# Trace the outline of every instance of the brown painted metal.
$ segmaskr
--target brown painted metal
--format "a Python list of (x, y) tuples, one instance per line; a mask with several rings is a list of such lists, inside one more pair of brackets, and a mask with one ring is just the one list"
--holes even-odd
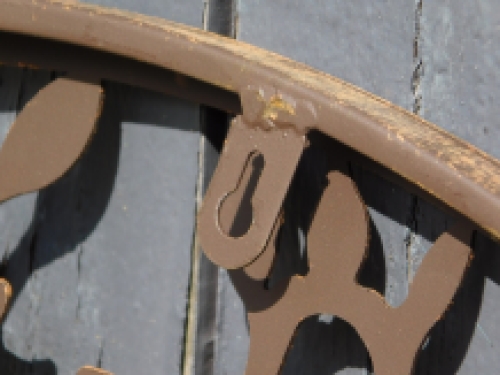
[[(233, 122), (218, 163), (198, 216), (198, 232), (205, 254), (215, 263), (229, 269), (241, 268), (255, 260), (264, 249), (283, 202), (285, 196), (306, 142), (306, 136), (301, 132), (297, 131), (297, 127), (304, 128), (315, 126), (316, 114), (310, 103), (301, 101), (297, 102), (271, 87), (258, 87), (249, 85), (242, 92), (243, 115), (236, 118)], [(244, 166), (251, 154), (258, 153), (263, 159), (263, 169), (254, 184), (253, 191), (249, 192), (251, 203), (246, 216), (252, 219), (248, 231), (236, 237), (222, 228), (219, 219), (227, 201), (230, 201), (236, 190), (246, 188), (248, 184), (242, 183), (241, 172), (249, 168)]]
[(77, 373), (77, 375), (113, 375), (112, 373), (107, 371), (89, 366), (83, 366)]
[[(269, 87), (282, 94), (285, 107), (294, 107), (294, 103), (308, 104), (315, 113), (316, 124), (291, 122), (297, 132), (304, 133), (313, 128), (317, 129), (364, 154), (417, 185), (478, 224), (496, 238), (500, 238), (500, 215), (496, 214), (500, 208), (500, 163), (467, 143), (402, 109), (333, 77), (254, 46), (160, 19), (89, 5), (53, 0), (0, 0), (0, 29), (6, 32), (33, 36), (105, 52), (173, 71), (231, 92), (242, 94), (247, 92), (248, 86)], [(101, 78), (108, 78), (94, 69), (91, 73)], [(266, 102), (266, 107), (273, 107), (273, 102)], [(258, 101), (260, 96), (254, 95), (253, 100)], [(253, 98), (247, 95), (247, 102)]]
[(5, 46), (0, 51), (0, 64), (40, 69), (70, 72), (74, 75), (84, 75), (98, 79), (104, 79), (144, 88), (174, 96), (212, 107), (223, 109), (231, 113), (241, 113), (241, 107), (238, 95), (177, 72), (117, 55), (75, 45), (70, 45), (52, 40), (44, 39), (18, 34), (14, 34), (0, 31), (0, 45)]
[[(93, 132), (102, 107), (103, 91), (100, 85), (68, 78), (58, 78), (41, 90), (28, 102), (11, 127), (0, 151), (0, 202), (21, 194), (45, 187), (63, 175), (74, 163), (84, 150)], [(0, 319), (5, 314), (13, 289), (6, 280), (0, 279)], [(108, 372), (84, 366), (77, 375), (113, 375)]]
[[(291, 130), (287, 132), (269, 132), (259, 127), (252, 127), (247, 125), (243, 118), (239, 116), (233, 122), (216, 170), (204, 199), (202, 208), (198, 216), (198, 232), (205, 254), (215, 263), (229, 269), (239, 268), (253, 261), (263, 250), (280, 209), (305, 144), (305, 136)], [(240, 189), (245, 189), (247, 185), (241, 183), (241, 172), (248, 168), (249, 155), (255, 152), (259, 153), (264, 159), (263, 169), (251, 198), (252, 209), (246, 214), (251, 218), (251, 224), (247, 232), (235, 238), (221, 228), (219, 216), (228, 200), (230, 205), (233, 191)], [(238, 198), (233, 202), (239, 202)]]
[[(204, 250), (212, 261), (231, 270), (231, 277), (246, 306), (250, 325), (251, 343), (247, 374), (277, 374), (297, 325), (309, 315), (323, 313), (335, 315), (349, 322), (357, 331), (369, 350), (377, 374), (410, 374), (416, 354), (429, 329), (443, 314), (459, 285), (470, 258), (469, 244), (473, 226), (465, 224), (441, 235), (424, 260), (412, 285), (408, 299), (398, 309), (388, 306), (381, 295), (358, 284), (355, 277), (365, 256), (369, 234), (366, 209), (351, 179), (339, 171), (332, 172), (308, 233), (309, 275), (292, 277), (267, 290), (263, 281), (272, 267), (280, 224), (283, 201), (307, 140), (309, 130), (317, 129), (393, 171), (470, 219), (500, 240), (500, 162), (463, 141), (396, 106), (337, 79), (256, 47), (160, 19), (88, 5), (54, 0), (0, 0), (0, 42), (9, 48), (0, 48), (0, 63), (61, 70), (78, 79), (61, 78), (50, 84), (31, 101), (16, 121), (0, 153), (0, 200), (45, 186), (63, 174), (80, 155), (90, 137), (101, 107), (102, 91), (98, 82), (110, 79), (176, 95), (239, 114), (234, 121), (198, 218), (198, 233)], [(0, 312), (5, 309), (10, 291), (7, 283), (0, 282)], [(78, 375), (110, 374), (102, 370), (84, 366)]]
[(30, 100), (11, 127), (0, 151), (0, 202), (18, 195), (45, 187), (61, 176), (78, 158), (87, 144), (93, 132), (97, 119), (100, 114), (102, 101), (102, 90), (100, 85), (78, 81), (67, 78), (59, 78), (45, 87)]
[[(247, 309), (251, 340), (246, 375), (269, 374), (278, 374), (294, 333), (299, 323), (308, 316), (321, 313), (332, 314), (350, 323), (361, 337), (370, 353), (376, 374), (385, 375), (411, 374), (415, 357), (429, 330), (444, 313), (459, 286), (471, 256), (469, 245), (473, 228), (467, 225), (456, 226), (452, 231), (442, 234), (426, 256), (410, 289), (408, 299), (397, 309), (387, 305), (384, 298), (375, 291), (359, 285), (356, 280), (358, 271), (366, 255), (368, 236), (367, 212), (353, 182), (345, 175), (337, 171), (329, 174), (329, 181), (313, 219), (308, 238), (309, 274), (304, 277), (296, 276), (281, 282), (269, 290), (265, 289), (263, 278), (252, 278), (245, 269), (231, 271), (231, 278)], [(270, 270), (271, 264), (270, 258), (262, 256), (251, 266)], [(274, 252), (274, 240), (267, 245), (266, 252)]]

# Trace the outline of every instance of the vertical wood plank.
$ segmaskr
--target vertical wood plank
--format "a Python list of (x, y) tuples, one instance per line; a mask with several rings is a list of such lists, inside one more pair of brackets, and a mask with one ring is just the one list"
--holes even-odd
[[(221, 297), (225, 292), (224, 288), (227, 284), (227, 273), (210, 262), (196, 242), (193, 270), (197, 272), (194, 276), (193, 298), (195, 314), (194, 320), (195, 330), (192, 339), (193, 353), (192, 364), (185, 370), (184, 375), (192, 375), (231, 374), (241, 372), (241, 361), (246, 361), (246, 355), (245, 351), (236, 358), (238, 364), (235, 368), (229, 364), (220, 365), (218, 353), (223, 345), (224, 340), (219, 333), (219, 324), (231, 324), (234, 315), (221, 317), (221, 311), (225, 308), (221, 303)], [(218, 161), (220, 151), (226, 135), (230, 119), (226, 113), (212, 108), (202, 107), (201, 112), (201, 119), (202, 133), (200, 147), (200, 201), (207, 188)], [(204, 29), (224, 36), (233, 37), (234, 31), (235, 2), (222, 0), (204, 0)], [(242, 306), (240, 301), (235, 293), (230, 300), (237, 305)], [(240, 307), (240, 318), (245, 316)], [(247, 340), (247, 334), (245, 333), (241, 337)]]
[[(10, 202), (0, 208), (6, 215), (15, 209), (22, 217), (18, 221), (14, 215), (2, 219), (15, 227), (0, 252), (8, 253), (3, 263), (4, 274), (15, 282), (15, 300), (3, 326), (4, 349), (0, 355), (0, 372), (11, 374), (74, 374), (81, 365), (88, 364), (105, 368), (121, 375), (142, 373), (161, 374), (181, 373), (184, 359), (184, 340), (190, 276), (198, 168), (200, 113), (198, 105), (137, 89), (106, 82), (106, 102), (98, 129), (91, 144), (79, 162), (61, 179), (38, 195), (31, 196), (27, 209)], [(182, 2), (149, 0), (142, 2), (122, 0), (104, 1), (95, 3), (136, 11), (202, 27), (202, 3), (196, 0)], [(14, 81), (24, 81), (24, 91), (35, 91), (50, 79), (50, 75), (43, 77), (45, 81), (18, 70), (2, 68), (3, 87), (2, 105), (9, 107), (0, 118), (4, 128), (11, 118), (20, 88)]]
[[(219, 270), (198, 253), (198, 277), (189, 279), (196, 190), (205, 187), (217, 160), (217, 139), (206, 135), (199, 143), (200, 109), (195, 105), (119, 85), (108, 84), (109, 98), (97, 137), (80, 162), (60, 181), (45, 191), (21, 197), (0, 206), (0, 271), (13, 281), (17, 296), (2, 328), (3, 347), (0, 351), (0, 373), (69, 374), (85, 362), (105, 367), (119, 374), (135, 374), (148, 367), (151, 373), (181, 373), (187, 356), (193, 359), (189, 374), (243, 374), (248, 347), (248, 333), (244, 310), (224, 270)], [(496, 94), (497, 87), (499, 6), (491, 0), (477, 3), (369, 1), (358, 2), (277, 0), (269, 3), (261, 0), (211, 1), (167, 2), (162, 1), (102, 0), (99, 4), (133, 10), (201, 27), (205, 8), (205, 28), (273, 50), (337, 76), (388, 99), (433, 121), (499, 158)], [(408, 287), (430, 245), (449, 224), (449, 218), (439, 210), (357, 165), (351, 165), (351, 172), (369, 208), (374, 239), (368, 265), (379, 269), (361, 281), (384, 292), (389, 303), (396, 306), (404, 301)], [(498, 332), (498, 246), (479, 234), (475, 245), (476, 259), (453, 306), (431, 332), (417, 363), (416, 374), (497, 373), (500, 365), (496, 351)], [(363, 374), (369, 372), (369, 360), (362, 343), (349, 325), (329, 316), (313, 316), (300, 326), (284, 367), (283, 374)], [(50, 74), (2, 67), (0, 71), (0, 137), (4, 137), (17, 111), (29, 97), (50, 80)], [(303, 203), (292, 220), (300, 221), (313, 202), (303, 202), (302, 195), (318, 188), (326, 167), (327, 154), (319, 149), (302, 160), (288, 204)], [(293, 250), (291, 255), (280, 258), (279, 274), (307, 273), (307, 249), (294, 221), (285, 228), (284, 240)], [(188, 311), (195, 311), (194, 353), (184, 353)], [(226, 123), (219, 114), (204, 114), (206, 124)], [(190, 281), (197, 291), (194, 307), (187, 299)], [(203, 156), (196, 158), (201, 143)]]
[[(421, 4), (419, 44), (418, 52), (421, 63), (419, 82), (421, 97), (421, 115), (493, 155), (499, 159), (500, 126), (498, 122), (500, 111), (496, 98), (500, 82), (498, 73), (500, 37), (498, 30), (500, 23), (500, 4), (493, 1), (465, 2), (430, 2), (423, 0)], [(498, 245), (479, 234), (475, 242), (475, 257), (463, 287), (445, 318), (433, 332), (427, 348), (422, 351), (422, 364), (416, 373), (435, 374), (492, 374), (500, 372), (500, 362), (497, 355), (500, 336), (499, 300)]]
[[(24, 374), (31, 370), (54, 371), (53, 361), (41, 359), (30, 361), (33, 357), (31, 349), (34, 325), (30, 324), (34, 313), (35, 291), (36, 287), (25, 281), (30, 277), (32, 264), (31, 248), (34, 230), (33, 220), (35, 215), (38, 193), (35, 192), (15, 198), (0, 205), (1, 229), (1, 235), (2, 241), (0, 251), (2, 258), (0, 270), (3, 276), (11, 282), (13, 289), (13, 302), (2, 325), (2, 344), (0, 348), (0, 373)], [(3, 141), (12, 124), (15, 120), (17, 113), (36, 92), (50, 81), (50, 74), (46, 72), (35, 72), (22, 69), (7, 67), (1, 67), (0, 72), (1, 79), (0, 98), (0, 123)], [(25, 290), (25, 298), (17, 298), (21, 290)]]

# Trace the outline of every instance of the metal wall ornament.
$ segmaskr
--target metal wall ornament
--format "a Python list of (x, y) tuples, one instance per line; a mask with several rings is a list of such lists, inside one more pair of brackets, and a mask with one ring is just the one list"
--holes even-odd
[(278, 374), (294, 333), (299, 323), (308, 316), (323, 313), (337, 316), (348, 322), (356, 329), (371, 354), (375, 374), (410, 374), (417, 354), (429, 330), (444, 313), (460, 284), (471, 257), (470, 243), (472, 232), (471, 226), (463, 222), (440, 236), (425, 258), (411, 287), (406, 301), (398, 308), (391, 308), (377, 292), (359, 285), (356, 280), (357, 273), (366, 255), (369, 234), (366, 209), (352, 180), (344, 174), (336, 171), (329, 174), (329, 185), (325, 190), (313, 219), (308, 238), (308, 254), (310, 271), (305, 277), (297, 276), (282, 281), (268, 291), (263, 282), (270, 273), (262, 273), (259, 278), (252, 269), (271, 270), (277, 229), (275, 229), (263, 255), (248, 267), (230, 272), (233, 283), (246, 307), (250, 329), (250, 351), (246, 375)]
[[(104, 100), (103, 80), (112, 80), (170, 94), (217, 108), (236, 115), (198, 217), (197, 231), (204, 251), (213, 262), (230, 270), (230, 276), (246, 307), (250, 326), (250, 350), (246, 375), (278, 374), (296, 326), (308, 316), (320, 313), (336, 315), (352, 325), (366, 344), (377, 375), (411, 374), (416, 354), (433, 324), (442, 317), (460, 284), (471, 258), (470, 240), (474, 230), (481, 229), (498, 241), (500, 234), (500, 162), (465, 142), (397, 106), (333, 77), (254, 46), (160, 19), (112, 9), (56, 0), (0, 0), (0, 44), (10, 47), (0, 49), (0, 64), (61, 71), (65, 73), (43, 89), (28, 103), (13, 125), (0, 151), (0, 201), (47, 186), (65, 173), (83, 152), (91, 137)], [(457, 214), (456, 225), (439, 237), (425, 258), (413, 283), (407, 300), (398, 308), (389, 307), (381, 295), (358, 284), (356, 277), (366, 255), (369, 233), (366, 208), (353, 182), (342, 169), (331, 171), (308, 233), (309, 273), (303, 277), (293, 276), (268, 289), (263, 283), (271, 271), (276, 251), (276, 241), (283, 219), (283, 203), (311, 130), (320, 131), (400, 176), (427, 196), (431, 196)], [(6, 310), (12, 289), (6, 280), (0, 280), (0, 316)], [(109, 375), (105, 370), (84, 366), (77, 375)], [(262, 162), (257, 176), (248, 171), (258, 157)], [(246, 198), (251, 205), (240, 204)]]

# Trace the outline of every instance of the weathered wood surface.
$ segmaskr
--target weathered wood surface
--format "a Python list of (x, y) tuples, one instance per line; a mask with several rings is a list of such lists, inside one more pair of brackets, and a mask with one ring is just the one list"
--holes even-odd
[[(428, 2), (424, 0), (416, 19), (419, 26), (418, 41), (418, 60), (423, 62), (419, 72), (419, 90), (421, 94), (421, 115), (498, 158), (500, 139), (499, 109), (496, 98), (500, 84), (498, 69), (500, 58), (499, 48), (500, 44), (500, 4), (494, 1), (466, 2)], [(445, 322), (441, 323), (434, 343), (427, 348), (426, 362), (422, 361), (421, 373), (443, 374), (457, 372), (461, 374), (495, 374), (500, 372), (500, 360), (498, 354), (500, 339), (500, 287), (500, 266), (497, 245), (480, 235), (476, 241), (476, 259), (465, 287), (458, 297)], [(419, 222), (429, 228), (435, 216), (422, 209)], [(425, 372), (425, 367), (433, 369)]]
[[(79, 367), (88, 364), (111, 370), (116, 374), (140, 374), (146, 368), (150, 374), (180, 374), (184, 360), (185, 327), (189, 288), (197, 185), (200, 113), (197, 105), (128, 87), (107, 83), (105, 107), (96, 133), (89, 148), (79, 162), (59, 181), (39, 193), (18, 198), (0, 206), (2, 274), (14, 283), (14, 301), (2, 327), (2, 346), (0, 352), (0, 374), (21, 374), (74, 375)], [(2, 136), (6, 133), (16, 114), (30, 97), (53, 77), (48, 73), (1, 68), (0, 121)], [(102, 5), (120, 7), (201, 27), (203, 5), (198, 1), (117, 1), (102, 1)]]
[[(248, 329), (244, 310), (225, 271), (212, 266), (201, 253), (195, 237), (194, 214), (214, 168), (228, 118), (220, 112), (141, 90), (108, 83), (106, 106), (95, 138), (82, 159), (58, 182), (43, 191), (19, 197), (0, 206), (0, 273), (14, 283), (14, 302), (1, 329), (0, 374), (72, 374), (83, 364), (97, 365), (121, 375), (142, 373), (145, 367), (150, 374), (243, 374), (248, 348)], [(378, 1), (216, 0), (163, 1), (103, 0), (102, 4), (167, 18), (244, 40), (301, 61), (360, 86), (434, 122), (499, 158), (499, 110), (495, 100), (499, 85), (500, 6), (492, 0), (477, 2)], [(435, 207), (354, 163), (351, 172), (368, 206), (372, 224), (370, 255), (360, 281), (384, 293), (388, 302), (397, 307), (406, 297), (408, 287), (429, 247), (451, 220)], [(435, 326), (417, 361), (416, 374), (497, 374), (500, 370), (497, 346), (500, 335), (498, 246), (478, 235), (475, 246), (476, 255), (464, 285), (444, 319)], [(370, 359), (363, 344), (349, 324), (329, 316), (313, 316), (300, 325), (282, 374), (370, 374)], [(329, 161), (329, 152), (336, 144), (316, 134), (311, 138), (314, 147), (305, 154), (286, 203), (288, 223), (282, 235), (282, 254), (276, 276), (307, 272), (307, 217), (316, 202)], [(17, 112), (35, 92), (53, 78), (53, 74), (1, 67), (0, 72), (0, 138), (4, 137)]]

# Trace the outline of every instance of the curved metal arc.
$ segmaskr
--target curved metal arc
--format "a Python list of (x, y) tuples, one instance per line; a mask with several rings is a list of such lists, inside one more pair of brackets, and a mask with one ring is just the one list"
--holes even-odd
[(53, 70), (61, 72), (70, 72), (75, 77), (94, 80), (104, 79), (163, 93), (172, 96), (223, 110), (230, 113), (242, 113), (241, 105), (238, 95), (180, 73), (139, 61), (89, 48), (31, 36), (0, 31), (0, 45), (7, 47), (0, 49), (0, 64), (36, 69)]
[[(277, 150), (265, 151), (264, 155), (279, 156), (285, 142), (272, 140), (271, 136), (293, 133), (294, 137), (301, 138), (311, 129), (317, 129), (341, 141), (403, 176), (472, 219), (498, 237), (500, 221), (495, 212), (500, 206), (500, 165), (498, 161), (432, 125), (391, 104), (331, 77), (257, 48), (161, 20), (97, 7), (51, 1), (37, 2), (0, 0), (0, 28), (7, 32), (42, 37), (38, 41), (61, 41), (61, 48), (82, 47), (81, 52), (95, 52), (109, 65), (108, 70), (96, 68), (80, 73), (88, 79), (116, 77), (126, 82), (126, 70), (115, 76), (109, 68), (116, 62), (132, 63), (131, 68), (149, 67), (152, 74), (166, 70), (182, 72), (166, 77), (165, 82), (181, 89), (184, 85), (177, 80), (195, 78), (194, 86), (206, 83), (240, 95), (243, 106), (243, 116), (238, 118), (246, 128), (237, 131), (241, 134), (258, 129), (261, 139), (268, 137)], [(446, 278), (454, 274), (453, 280), (459, 280), (468, 260), (468, 250), (459, 243), (441, 243), (434, 247), (444, 246), (439, 253), (447, 255), (443, 266), (433, 257), (429, 263), (438, 271), (426, 273)], [(425, 279), (417, 290), (421, 296), (429, 296), (435, 285), (445, 285), (430, 278)], [(362, 335), (375, 343), (382, 340), (366, 326)], [(250, 246), (250, 251), (273, 245), (264, 238)], [(91, 375), (109, 373), (85, 366), (79, 373)], [(439, 311), (443, 310), (456, 286), (450, 284)], [(288, 169), (280, 182), (293, 175), (293, 161), (284, 159)], [(352, 309), (376, 311), (376, 308), (361, 309), (350, 301), (345, 308), (354, 317)], [(5, 307), (10, 292), (6, 284), (0, 308)], [(219, 105), (230, 111), (238, 106), (220, 100)], [(327, 264), (335, 258), (329, 253), (316, 264)], [(285, 193), (280, 189), (274, 210), (279, 212), (281, 198)], [(235, 269), (252, 259), (254, 253), (247, 259), (234, 261)], [(215, 192), (214, 201), (227, 185), (226, 180)], [(329, 242), (319, 234), (316, 248)], [(264, 232), (273, 224), (272, 219), (260, 229)], [(379, 318), (381, 322), (391, 327), (395, 322)], [(70, 72), (76, 73), (81, 65), (71, 65)], [(401, 326), (408, 326), (404, 318), (411, 317), (409, 313), (401, 319)], [(317, 297), (315, 293), (303, 293), (308, 298)], [(355, 234), (351, 226), (342, 232)], [(259, 214), (266, 216), (274, 213), (262, 210)], [(287, 291), (298, 290), (295, 282)], [(411, 363), (411, 352), (403, 365)], [(236, 173), (241, 169), (235, 164), (231, 164)], [(301, 295), (290, 294), (296, 302)], [(380, 357), (389, 360), (384, 350)], [(346, 286), (341, 293), (353, 291)], [(212, 210), (206, 216), (213, 221)], [(267, 261), (269, 253), (259, 259)], [(325, 213), (332, 211), (324, 204)], [(372, 305), (382, 306), (377, 299)], [(422, 341), (417, 337), (415, 347)], [(262, 269), (257, 261), (253, 266)], [(189, 95), (192, 85), (184, 94)]]
[(0, 29), (9, 32), (39, 37), (85, 47), (175, 71), (229, 91), (240, 93), (250, 85), (271, 87), (290, 104), (304, 102), (312, 105), (317, 119), (315, 123), (293, 124), (296, 131), (303, 132), (316, 128), (364, 154), (402, 176), (477, 223), (495, 237), (500, 239), (500, 216), (496, 214), (500, 207), (500, 162), (472, 146), (406, 111), (340, 80), (259, 48), (213, 34), (152, 17), (71, 2), (52, 1), (0, 0)]

